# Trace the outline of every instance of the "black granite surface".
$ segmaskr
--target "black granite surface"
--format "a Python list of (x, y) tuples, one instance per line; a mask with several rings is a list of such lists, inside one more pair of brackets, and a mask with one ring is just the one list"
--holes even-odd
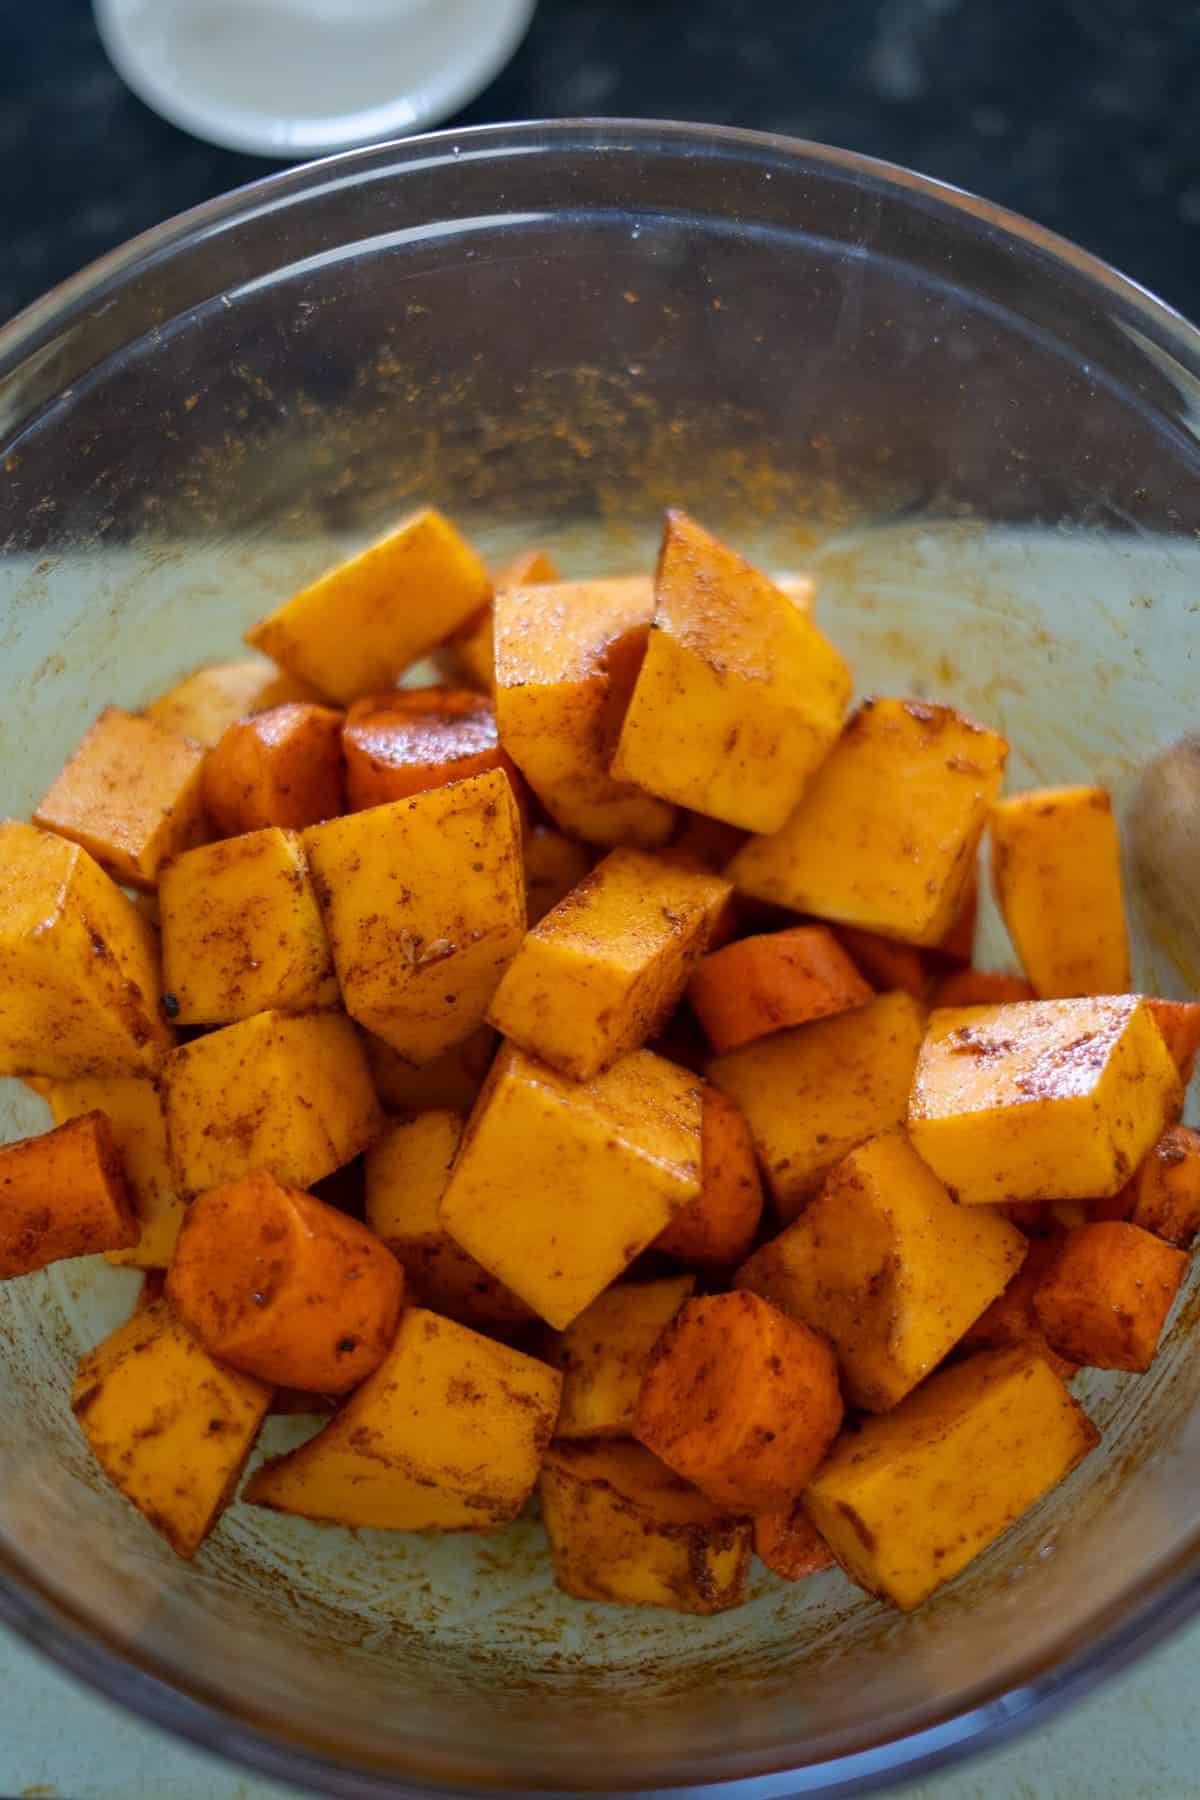
[[(1194, 317), (1200, 317), (1200, 4), (1195, 0), (542, 0), (529, 35), (510, 66), (454, 123), (587, 114), (676, 117), (757, 127), (814, 138), (898, 161), (985, 194), (1081, 242)], [(102, 252), (159, 220), (276, 166), (199, 143), (154, 116), (124, 88), (99, 47), (87, 0), (44, 0), (36, 7), (0, 0), (0, 319)]]

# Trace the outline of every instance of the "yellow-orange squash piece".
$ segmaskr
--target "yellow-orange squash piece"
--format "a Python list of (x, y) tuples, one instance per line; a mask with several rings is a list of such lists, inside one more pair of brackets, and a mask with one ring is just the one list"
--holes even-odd
[(418, 1065), (403, 1058), (390, 1044), (368, 1032), (362, 1033), (371, 1075), (381, 1102), (390, 1113), (415, 1114), (438, 1109), (468, 1111), (478, 1096), (495, 1053), (497, 1036), (486, 1024), (436, 1058)]
[(105, 1253), (111, 1263), (147, 1270), (165, 1269), (171, 1256), (185, 1210), (171, 1169), (164, 1112), (158, 1085), (150, 1078), (134, 1076), (80, 1077), (46, 1084), (46, 1098), (57, 1125), (98, 1109), (107, 1118), (122, 1165), (138, 1227), (137, 1242)]
[(145, 708), (145, 716), (164, 729), (187, 736), (208, 749), (215, 745), (228, 727), (247, 715), (292, 702), (316, 702), (321, 697), (314, 688), (283, 675), (264, 659), (253, 657), (201, 667), (182, 679)]
[(629, 1437), (633, 1431), (639, 1390), (650, 1357), (661, 1334), (694, 1290), (695, 1277), (684, 1275), (658, 1280), (617, 1284), (605, 1291), (559, 1335), (547, 1355), (563, 1375), (563, 1393), (555, 1436), (566, 1438)]
[[(493, 604), (489, 602), (442, 647), (435, 660), (447, 679), (454, 681), (461, 679), (485, 694), (492, 694), (495, 686), (495, 641)], [(519, 554), (497, 572), (494, 581), (495, 588), (534, 585), (561, 580), (558, 567), (546, 552), (535, 548)]]

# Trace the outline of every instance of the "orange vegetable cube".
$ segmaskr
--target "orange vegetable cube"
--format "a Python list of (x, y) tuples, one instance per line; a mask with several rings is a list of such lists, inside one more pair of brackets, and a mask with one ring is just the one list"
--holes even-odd
[(674, 509), (667, 514), (655, 581), (653, 626), (621, 730), (612, 766), (613, 773), (663, 798), (751, 831), (770, 832), (782, 827), (839, 735), (851, 691), (851, 672), (837, 651), (799, 606), (766, 577), (684, 513)]
[(843, 1412), (836, 1362), (827, 1342), (753, 1293), (738, 1292), (687, 1301), (655, 1344), (641, 1385), (634, 1428), (637, 1439), (713, 1502), (747, 1514), (788, 1508), (823, 1460), (840, 1428)]
[(365, 1225), (298, 1189), (286, 1186), (261, 1170), (202, 1194), (189, 1207), (168, 1273), (166, 1294), (182, 1320), (216, 1358), (264, 1381), (320, 1393), (342, 1393), (357, 1385), (381, 1363), (394, 1339), (404, 1291), (404, 1272), (394, 1256)]
[(953, 971), (938, 979), (930, 994), (931, 1006), (941, 1008), (958, 1008), (976, 1005), (992, 1005), (1035, 999), (1032, 985), (1022, 978), (1000, 973), (967, 968)]
[(1147, 1002), (1180, 1073), (1182, 1083), (1186, 1088), (1192, 1077), (1197, 1052), (1200, 1047), (1200, 1002), (1175, 1002), (1151, 997)]
[(354, 811), (385, 804), (495, 768), (504, 769), (519, 800), (524, 792), (520, 776), (499, 743), (493, 706), (488, 698), (471, 690), (432, 687), (400, 690), (359, 699), (348, 710), (342, 732), (348, 808)]
[(1121, 873), (1119, 841), (1109, 792), (1100, 786), (1039, 789), (997, 802), (990, 815), (995, 895), (1023, 967), (1040, 999), (1126, 992), (1130, 985), (1129, 949)]
[(673, 809), (631, 783), (616, 779), (609, 770), (622, 720), (647, 643), (654, 604), (651, 581), (635, 578), (500, 588), (495, 601), (495, 705), (501, 743), (560, 828), (584, 841), (607, 846), (625, 842), (650, 847), (666, 842), (674, 821)]
[(706, 1083), (702, 1090), (701, 1139), (701, 1191), (695, 1200), (678, 1211), (654, 1243), (653, 1249), (698, 1269), (719, 1271), (732, 1268), (748, 1254), (757, 1232), (763, 1208), (763, 1193), (749, 1128), (740, 1110), (717, 1089)]
[(429, 507), (409, 516), (383, 538), (319, 578), (245, 633), (246, 641), (270, 657), (290, 674), (313, 685), (329, 698), (343, 704), (392, 685), (400, 673), (445, 640), (488, 601), (492, 587), (484, 564), (463, 538), (440, 513)]
[(83, 846), (117, 882), (140, 889), (154, 888), (160, 866), (168, 858), (202, 841), (207, 831), (200, 775), (205, 753), (197, 743), (162, 728), (147, 718), (109, 706), (90, 728), (34, 811), (34, 823)]
[(727, 872), (741, 893), (919, 946), (937, 947), (958, 919), (975, 870), (980, 835), (1000, 783), (1008, 748), (1004, 738), (945, 706), (910, 700), (877, 698), (858, 709), (787, 823), (772, 836), (753, 839), (737, 853)]
[[(486, 694), (492, 694), (495, 684), (495, 641), (493, 604), (489, 602), (451, 638), (438, 654), (438, 661), (452, 681), (461, 679)], [(495, 575), (494, 588), (527, 586), (560, 581), (559, 570), (548, 554), (540, 549), (533, 549), (517, 555)]]
[(97, 1110), (106, 1116), (120, 1160), (139, 1229), (134, 1244), (106, 1252), (107, 1259), (115, 1264), (149, 1270), (164, 1269), (170, 1259), (185, 1210), (171, 1169), (164, 1111), (157, 1083), (143, 1076), (80, 1077), (46, 1084), (46, 1098), (58, 1126)]
[(789, 1581), (803, 1579), (836, 1566), (836, 1560), (826, 1543), (808, 1517), (801, 1498), (789, 1508), (779, 1512), (759, 1515), (754, 1521), (754, 1550), (759, 1558), (773, 1573)]
[(228, 727), (249, 714), (291, 702), (318, 702), (321, 697), (314, 688), (283, 675), (266, 660), (257, 657), (200, 667), (144, 708), (145, 716), (164, 729), (187, 736), (208, 749), (215, 745)]
[(61, 1259), (132, 1246), (137, 1241), (138, 1229), (112, 1133), (104, 1113), (93, 1111), (43, 1134), (0, 1147), (0, 1280), (26, 1274)]
[(1131, 1209), (1128, 1215), (1133, 1223), (1180, 1249), (1189, 1249), (1200, 1229), (1200, 1133), (1187, 1127), (1176, 1126), (1169, 1129), (1152, 1149), (1137, 1170), (1129, 1187)]
[(557, 1438), (628, 1437), (633, 1433), (639, 1392), (649, 1359), (663, 1331), (695, 1288), (694, 1276), (684, 1275), (655, 1281), (619, 1283), (605, 1291), (566, 1328), (547, 1349), (547, 1357), (563, 1374), (562, 1401), (556, 1426)]
[(241, 835), (274, 826), (298, 830), (339, 814), (344, 803), (341, 752), (342, 714), (328, 707), (293, 702), (242, 719), (229, 726), (204, 763), (204, 800), (209, 816), (223, 836)]
[(705, 948), (713, 918), (731, 892), (725, 881), (634, 849), (612, 851), (526, 937), (493, 996), (488, 1018), (505, 1036), (577, 1080), (585, 1081), (646, 1040), (674, 1011), (693, 965)]
[(1065, 1234), (1060, 1228), (1051, 1235), (1035, 1238), (1029, 1243), (1024, 1260), (1005, 1288), (960, 1338), (958, 1348), (964, 1352), (1012, 1348), (1026, 1349), (1042, 1356), (1062, 1379), (1066, 1380), (1076, 1373), (1077, 1364), (1060, 1355), (1050, 1346), (1037, 1315), (1035, 1299), (1042, 1280), (1054, 1263)]
[(779, 1030), (861, 1006), (873, 997), (871, 989), (827, 928), (822, 926), (806, 926), (743, 938), (701, 959), (687, 984), (689, 1000), (715, 1051), (722, 1053)]
[(1187, 1255), (1134, 1223), (1099, 1220), (1068, 1232), (1057, 1249), (1054, 1262), (1038, 1285), (1034, 1302), (1037, 1317), (1051, 1346), (1070, 1361), (1087, 1366), (1145, 1372), (1151, 1363), (1164, 1325), (1187, 1266)]

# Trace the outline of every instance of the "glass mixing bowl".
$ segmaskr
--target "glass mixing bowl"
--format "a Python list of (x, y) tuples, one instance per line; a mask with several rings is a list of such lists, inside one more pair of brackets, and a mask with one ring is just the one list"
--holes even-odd
[[(529, 540), (548, 545), (567, 571), (648, 568), (665, 503), (681, 504), (770, 566), (818, 572), (823, 623), (853, 660), (860, 689), (940, 694), (1008, 730), (1015, 782), (1105, 779), (1127, 812), (1145, 764), (1193, 723), (1200, 578), (1199, 336), (1167, 309), (1081, 252), (984, 203), (867, 159), (764, 136), (689, 126), (597, 122), (487, 129), (376, 148), (274, 178), (160, 228), (68, 283), (1, 334), (0, 809), (24, 815), (103, 702), (136, 706), (199, 660), (231, 652), (244, 625), (331, 558), (420, 500), (441, 504), (495, 557)], [(0, 1287), (0, 1616), (96, 1688), (187, 1736), (291, 1782), (351, 1796), (488, 1789), (665, 1789), (743, 1780), (747, 1796), (843, 1791), (980, 1743), (1117, 1668), (1194, 1609), (1200, 1586), (1200, 1363), (1189, 1335), (1197, 1299), (1185, 1296), (1152, 1374), (1082, 1383), (1105, 1442), (1082, 1469), (915, 1617), (891, 1616), (834, 1575), (790, 1589), (759, 1572), (746, 1608), (708, 1621), (574, 1603), (554, 1592), (534, 1520), (493, 1541), (340, 1533), (235, 1506), (194, 1566), (180, 1565), (93, 1469), (66, 1403), (74, 1356), (129, 1306), (132, 1276), (80, 1262)], [(1178, 995), (1190, 991), (1189, 947), (1134, 870), (1139, 984)], [(11, 1136), (42, 1125), (40, 1101), (6, 1083), (0, 1125)]]

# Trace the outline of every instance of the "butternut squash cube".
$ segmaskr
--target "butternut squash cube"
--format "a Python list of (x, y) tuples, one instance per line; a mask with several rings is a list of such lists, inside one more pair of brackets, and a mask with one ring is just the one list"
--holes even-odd
[(181, 1558), (194, 1557), (233, 1493), (271, 1400), (271, 1388), (214, 1360), (175, 1316), (164, 1299), (139, 1307), (127, 1322), (79, 1360), (70, 1403), (84, 1435), (106, 1475)]
[(658, 1607), (682, 1613), (707, 1615), (728, 1610), (744, 1602), (753, 1523), (711, 1503), (638, 1444), (599, 1440), (592, 1442), (556, 1442), (546, 1454), (540, 1482), (542, 1509), (558, 1586), (576, 1598)]
[(985, 1351), (935, 1374), (891, 1413), (861, 1421), (857, 1430), (843, 1436), (806, 1491), (805, 1502), (810, 1518), (847, 1573), (863, 1588), (902, 1610), (911, 1610), (958, 1573), (1080, 1462), (1099, 1440), (1099, 1433), (1043, 1358), (1025, 1349)]
[(164, 1112), (158, 1086), (150, 1078), (134, 1076), (80, 1077), (47, 1084), (46, 1097), (57, 1125), (99, 1109), (107, 1118), (126, 1179), (139, 1233), (131, 1247), (107, 1250), (107, 1259), (114, 1264), (148, 1270), (165, 1268), (171, 1257), (185, 1211), (171, 1170)]
[(361, 1044), (351, 1021), (333, 1012), (293, 1017), (268, 1011), (206, 1035), (174, 1051), (163, 1063), (162, 1082), (173, 1166), (180, 1191), (188, 1196), (262, 1169), (288, 1185), (307, 1188), (359, 1154), (375, 1136), (382, 1122)]
[(487, 1530), (506, 1524), (519, 1513), (534, 1487), (558, 1408), (561, 1376), (543, 1363), (417, 1306), (405, 1310), (395, 1342), (386, 1359), (320, 1432), (297, 1449), (260, 1466), (246, 1487), (245, 1500), (285, 1512), (353, 1527), (398, 1530)]
[(394, 1113), (413, 1114), (440, 1109), (468, 1111), (478, 1096), (492, 1062), (498, 1038), (490, 1027), (483, 1025), (461, 1042), (425, 1064), (416, 1065), (401, 1057), (393, 1047), (367, 1031), (363, 1035), (368, 1062), (375, 1088), (385, 1108)]
[(630, 783), (616, 780), (608, 771), (624, 714), (647, 641), (654, 607), (652, 583), (643, 577), (500, 588), (495, 601), (495, 702), (500, 741), (562, 831), (605, 847), (625, 842), (653, 848), (670, 837), (674, 810)]
[(1178, 1072), (1146, 1003), (1135, 996), (1110, 996), (939, 1010), (932, 1015), (913, 1081), (907, 1126), (915, 1148), (960, 1202), (1100, 1199), (1117, 1191), (1179, 1112), (1182, 1097)]
[(481, 1327), (520, 1323), (533, 1318), (530, 1309), (456, 1243), (440, 1220), (440, 1205), (464, 1129), (464, 1114), (449, 1110), (430, 1110), (410, 1119), (390, 1121), (365, 1157), (365, 1216), (368, 1225), (404, 1265), (410, 1301), (463, 1323)]
[(178, 682), (144, 709), (146, 717), (162, 728), (188, 737), (207, 748), (214, 746), (229, 726), (248, 715), (291, 702), (314, 702), (321, 698), (315, 689), (281, 675), (275, 667), (261, 658), (254, 657), (202, 667)]
[[(446, 643), (435, 659), (447, 679), (452, 681), (463, 680), (486, 695), (494, 692), (495, 648), (493, 603), (489, 602)], [(497, 573), (494, 579), (494, 588), (533, 585), (561, 580), (559, 571), (549, 554), (539, 549), (532, 549), (516, 556)]]
[(527, 935), (495, 992), (489, 1021), (508, 1038), (576, 1080), (585, 1081), (652, 1036), (676, 1008), (694, 964), (705, 949), (714, 918), (731, 891), (719, 877), (693, 871), (635, 849), (615, 849)]
[(563, 1394), (555, 1436), (562, 1438), (628, 1437), (633, 1431), (639, 1390), (652, 1350), (668, 1324), (695, 1289), (695, 1278), (689, 1274), (654, 1281), (619, 1284), (604, 1292), (558, 1336), (548, 1355), (551, 1362), (563, 1372)]
[(701, 1098), (696, 1077), (646, 1050), (637, 1050), (588, 1083), (574, 1084), (511, 1045), (502, 1047), (470, 1119), (441, 1206), (441, 1219), (451, 1236), (554, 1328), (562, 1330), (633, 1262), (700, 1188)]
[(1187, 1267), (1187, 1255), (1132, 1222), (1096, 1221), (1067, 1232), (1057, 1246), (1053, 1260), (1039, 1284), (1033, 1301), (1037, 1318), (1053, 1350), (1077, 1364), (1142, 1373), (1149, 1369), (1165, 1322)]
[(1029, 791), (997, 802), (991, 811), (992, 873), (996, 897), (1017, 954), (1038, 998), (1125, 993), (1130, 987), (1130, 964), (1118, 835), (1109, 792), (1104, 787), (1078, 786)]
[(151, 1072), (175, 1039), (159, 1008), (161, 984), (155, 931), (88, 853), (74, 843), (13, 820), (0, 822), (0, 1074), (69, 1078), (87, 1074)]
[(838, 652), (795, 602), (766, 577), (681, 511), (668, 511), (655, 581), (655, 611), (646, 653), (637, 677), (612, 764), (612, 773), (663, 798), (756, 833), (774, 832), (783, 826), (840, 733), (851, 691), (851, 674)]
[(136, 1242), (137, 1226), (111, 1130), (103, 1113), (93, 1111), (46, 1133), (0, 1147), (0, 1280), (27, 1274), (62, 1259), (127, 1247)]
[(402, 671), (447, 638), (490, 599), (491, 585), (485, 565), (447, 519), (428, 507), (409, 516), (377, 542), (323, 575), (245, 633), (246, 640), (290, 673), (341, 704), (391, 686)]
[(830, 1340), (836, 1353), (848, 1403), (870, 1411), (885, 1411), (898, 1404), (943, 1358), (1017, 1272), (1028, 1248), (1023, 1234), (993, 1211), (959, 1207), (910, 1147), (903, 1133), (894, 1130), (857, 1147), (834, 1169), (818, 1196), (780, 1236), (756, 1252), (737, 1274), (737, 1285), (753, 1290)]
[(584, 845), (547, 826), (537, 825), (526, 831), (524, 843), (527, 919), (531, 930), (592, 870), (595, 855)]
[(413, 1063), (429, 1062), (470, 1036), (481, 1026), (499, 979), (521, 943), (525, 925), (520, 823), (511, 785), (503, 771), (492, 771), (316, 827), (303, 836), (347, 1012)]
[(740, 1107), (747, 1120), (779, 1214), (786, 1222), (796, 1215), (837, 1163), (858, 1143), (902, 1124), (923, 1035), (924, 1015), (919, 1002), (905, 992), (882, 994), (859, 1008), (759, 1039), (708, 1063), (708, 1077)]
[(885, 698), (866, 702), (853, 717), (786, 824), (772, 836), (750, 840), (736, 855), (727, 872), (742, 894), (920, 946), (936, 947), (954, 926), (974, 875), (979, 838), (1000, 784), (1008, 748), (1004, 738), (943, 705)]
[(1200, 1231), (1200, 1131), (1177, 1125), (1167, 1130), (1140, 1165), (1127, 1189), (1130, 1205), (1128, 1216), (1132, 1222), (1179, 1249), (1189, 1249)]
[(35, 809), (33, 823), (83, 846), (117, 882), (140, 889), (154, 889), (160, 866), (167, 859), (204, 840), (207, 830), (200, 778), (205, 753), (199, 745), (141, 716), (108, 706), (85, 735)]
[(270, 827), (190, 851), (163, 868), (160, 886), (163, 980), (176, 1005), (174, 1016), (183, 1024), (226, 1024), (266, 1011), (305, 1012), (336, 1006), (340, 996), (332, 958), (299, 836), (291, 831)]
[(1185, 1088), (1192, 1080), (1197, 1052), (1200, 1047), (1200, 1002), (1179, 1002), (1150, 997), (1147, 1002), (1180, 1073)]

